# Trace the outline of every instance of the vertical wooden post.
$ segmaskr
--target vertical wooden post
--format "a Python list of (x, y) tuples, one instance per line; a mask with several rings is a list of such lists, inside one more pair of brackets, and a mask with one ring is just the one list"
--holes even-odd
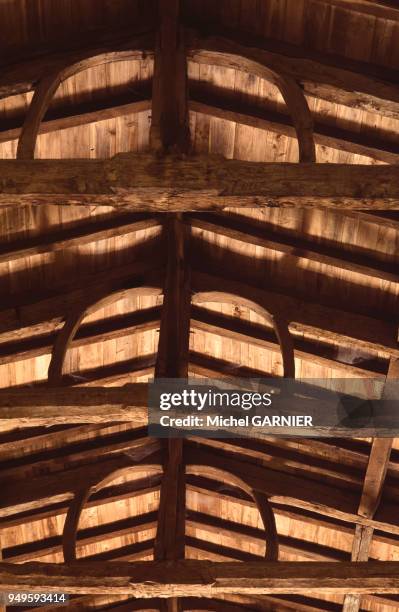
[(188, 92), (187, 63), (183, 28), (179, 24), (180, 0), (160, 0), (159, 7), (160, 28), (155, 55), (152, 106), (152, 120), (150, 134), (150, 140), (151, 148), (157, 151), (187, 153), (190, 147), (190, 139), (188, 105)]
[[(185, 256), (185, 234), (187, 228), (178, 216), (173, 215), (168, 221), (168, 264), (161, 321), (159, 342), (155, 376), (159, 378), (187, 378), (188, 371), (190, 316), (190, 307), (191, 303), (189, 273)], [(164, 476), (161, 487), (159, 515), (154, 555), (156, 560), (175, 560), (185, 558), (185, 472), (183, 450), (183, 441), (179, 439), (170, 439), (165, 447)], [(163, 603), (164, 610), (176, 612), (180, 611), (180, 602), (173, 598)]]
[[(187, 65), (183, 33), (179, 23), (180, 0), (160, 0), (160, 30), (155, 56), (150, 143), (153, 150), (160, 153), (188, 153), (190, 146), (187, 81)], [(167, 240), (168, 261), (155, 374), (156, 378), (188, 378), (188, 369), (190, 316), (191, 301), (189, 273), (186, 258), (186, 237), (187, 227), (182, 221), (182, 215), (170, 215), (165, 225)], [(183, 559), (185, 555), (185, 471), (182, 439), (170, 439), (165, 446), (164, 475), (161, 487), (158, 526), (155, 542), (154, 556), (156, 560), (174, 560)], [(176, 612), (181, 611), (181, 601), (177, 598), (171, 598), (161, 603), (163, 611)]]

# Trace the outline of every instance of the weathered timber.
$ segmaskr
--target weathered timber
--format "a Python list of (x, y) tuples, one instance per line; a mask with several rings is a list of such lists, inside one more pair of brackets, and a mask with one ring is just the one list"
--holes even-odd
[[(371, 449), (358, 511), (359, 515), (369, 518), (372, 518), (375, 514), (381, 499), (391, 454), (393, 438), (374, 438)], [(359, 562), (364, 562), (368, 561), (370, 551), (373, 537), (373, 528), (357, 525), (356, 528), (352, 546), (352, 561)], [(360, 610), (361, 600), (361, 596), (352, 594), (345, 597), (343, 608), (343, 612), (357, 612)], [(387, 384), (391, 381), (399, 378), (399, 359), (391, 359), (389, 370), (387, 376)], [(384, 389), (382, 397), (386, 396), (386, 390)]]
[(173, 150), (181, 152), (188, 152), (190, 145), (190, 137), (188, 108), (187, 60), (184, 39), (184, 32), (180, 25), (180, 0), (160, 0), (159, 7), (159, 16), (160, 22), (158, 40), (155, 48), (152, 105), (152, 121), (150, 133), (150, 142), (153, 149), (165, 152)]
[(206, 37), (193, 30), (187, 36), (188, 54), (196, 62), (223, 66), (248, 72), (265, 79), (265, 68), (290, 76), (302, 84), (305, 94), (321, 98), (340, 104), (382, 114), (395, 118), (399, 118), (399, 89), (397, 83), (397, 72), (393, 71), (383, 71), (376, 68), (370, 72), (370, 66), (364, 63), (334, 58), (314, 52), (306, 52), (301, 47), (252, 36), (239, 36), (235, 31), (213, 32)]
[[(191, 303), (190, 282), (190, 270), (187, 257), (187, 228), (183, 223), (180, 215), (173, 215), (167, 219), (165, 229), (167, 233), (168, 257), (157, 357), (155, 368), (155, 378), (187, 378), (189, 366), (190, 316)], [(170, 439), (164, 442), (164, 474), (161, 486), (158, 523), (154, 549), (154, 560), (159, 561), (185, 559), (185, 549), (186, 480), (184, 447), (182, 439)], [(176, 133), (160, 130), (161, 140), (165, 148), (174, 144), (182, 147), (187, 144), (184, 126), (176, 117)], [(163, 612), (180, 612), (182, 608), (180, 598), (171, 598), (159, 608)], [(166, 12), (166, 3), (162, 8)], [(177, 2), (176, 11), (180, 2)]]
[(46, 564), (30, 563), (21, 565), (5, 563), (0, 563), (0, 590), (28, 590), (34, 592), (61, 592), (79, 594), (126, 594), (139, 598), (186, 596), (212, 597), (216, 595), (233, 593), (245, 595), (279, 594), (306, 594), (310, 591), (315, 593), (343, 595), (347, 593), (386, 593), (399, 594), (399, 562), (340, 563), (320, 562), (275, 562), (219, 563), (189, 560), (185, 561), (119, 563), (81, 561), (77, 564)]
[(104, 205), (141, 211), (174, 212), (220, 209), (227, 207), (310, 206), (323, 206), (347, 209), (399, 209), (399, 174), (396, 166), (361, 166), (338, 164), (314, 164), (264, 163), (229, 160), (216, 156), (181, 156), (177, 155), (155, 156), (151, 154), (121, 154), (110, 160), (0, 160), (0, 205), (40, 204), (85, 205)]
[[(97, 462), (77, 467), (72, 467), (61, 474), (50, 474), (45, 476), (32, 478), (23, 487), (15, 488), (15, 481), (4, 483), (2, 487), (3, 494), (0, 503), (0, 514), (1, 518), (13, 516), (17, 512), (24, 512), (28, 510), (41, 510), (43, 506), (43, 499), (51, 499), (53, 503), (59, 503), (71, 498), (71, 494), (78, 488), (80, 483), (90, 481), (95, 483), (100, 481), (111, 473), (121, 469), (134, 470), (133, 459), (126, 454), (119, 454), (112, 457), (100, 458)], [(145, 456), (145, 465), (153, 464), (153, 469), (147, 471), (159, 473), (160, 460), (157, 445), (155, 445), (156, 451), (151, 457)], [(154, 448), (154, 441), (148, 443), (148, 449)]]
[(131, 422), (139, 427), (147, 424), (147, 402), (148, 388), (147, 384), (138, 383), (128, 389), (108, 388), (58, 388), (50, 389), (46, 388), (38, 389), (30, 388), (28, 394), (26, 389), (12, 390), (1, 390), (0, 395), (0, 420), (16, 427), (46, 425), (52, 424), (89, 423)]

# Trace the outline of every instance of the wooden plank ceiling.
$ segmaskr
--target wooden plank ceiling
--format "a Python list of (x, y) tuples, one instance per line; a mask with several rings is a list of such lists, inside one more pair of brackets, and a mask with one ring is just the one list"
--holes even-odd
[[(237, 574), (208, 565), (209, 577), (236, 582), (229, 593), (198, 586), (198, 576), (183, 564), (181, 570), (191, 572), (183, 587), (153, 589), (153, 598), (142, 602), (141, 571), (136, 568), (134, 584), (120, 564), (99, 566), (92, 595), (75, 594), (68, 610), (157, 610), (356, 611), (388, 612), (399, 607), (397, 566), (389, 566), (376, 587), (376, 561), (399, 561), (399, 440), (267, 438), (261, 441), (191, 439), (168, 447), (148, 438), (142, 421), (143, 387), (137, 387), (136, 422), (123, 412), (129, 384), (145, 383), (155, 375), (236, 376), (294, 375), (313, 378), (397, 378), (399, 311), (399, 216), (398, 209), (399, 111), (399, 9), (393, 0), (184, 0), (178, 36), (167, 13), (157, 38), (157, 2), (140, 0), (10, 0), (0, 3), (0, 291), (0, 388), (25, 393), (27, 401), (50, 411), (33, 421), (25, 404), (16, 407), (20, 421), (6, 408), (12, 395), (3, 395), (0, 441), (0, 535), (3, 560), (14, 564), (35, 561), (57, 564), (82, 557), (87, 561), (204, 560), (242, 562)], [(272, 166), (271, 174), (292, 172), (294, 182), (309, 168), (306, 193), (293, 192), (292, 182), (282, 202), (263, 178), (262, 196), (285, 206), (254, 207), (254, 192), (232, 191), (235, 207), (199, 212), (185, 195), (182, 215), (171, 217), (134, 195), (141, 208), (114, 210), (124, 199), (123, 191), (107, 201), (87, 195), (85, 167), (101, 183), (114, 162), (121, 167), (117, 187), (126, 186), (122, 170), (131, 172), (154, 150), (181, 156), (187, 153), (188, 127), (194, 154), (222, 156), (242, 169), (247, 162), (292, 163), (289, 167)], [(50, 192), (55, 164), (43, 162), (39, 191), (47, 196), (22, 200), (20, 183), (12, 183), (22, 167), (31, 168), (32, 159), (70, 160), (82, 182)], [(289, 566), (285, 575), (272, 574), (251, 592), (251, 563), (275, 559), (278, 540), (278, 562), (313, 562), (312, 566)], [(32, 583), (45, 587), (61, 571), (63, 584), (77, 584), (72, 569), (49, 566), (47, 574), (38, 572)], [(349, 184), (349, 192), (323, 193), (326, 175)], [(295, 364), (276, 337), (276, 319), (291, 339)], [(0, 572), (0, 585), (19, 582), (19, 564)], [(129, 580), (129, 590), (104, 589), (104, 580)], [(66, 398), (74, 398), (74, 422), (62, 418)], [(72, 192), (86, 195), (70, 206), (58, 205)], [(307, 209), (297, 205), (301, 195), (308, 197)], [(343, 564), (371, 560), (365, 567)], [(315, 192), (314, 172), (321, 173)], [(166, 604), (155, 598), (170, 595)]]

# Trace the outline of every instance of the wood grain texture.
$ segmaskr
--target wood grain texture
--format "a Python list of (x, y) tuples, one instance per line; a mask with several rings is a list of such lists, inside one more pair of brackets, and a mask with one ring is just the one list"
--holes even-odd
[(279, 73), (284, 74), (302, 83), (306, 94), (349, 106), (383, 114), (395, 118), (399, 118), (399, 89), (395, 81), (388, 82), (376, 76), (363, 73), (364, 65), (358, 64), (358, 71), (354, 71), (353, 63), (348, 66), (343, 61), (341, 66), (335, 61), (314, 52), (305, 52), (299, 47), (267, 39), (248, 36), (241, 37), (232, 31), (203, 36), (191, 30), (187, 40), (189, 55), (194, 61), (211, 64), (215, 62), (240, 70), (253, 72), (255, 62)]
[(363, 315), (357, 315), (337, 308), (333, 308), (310, 301), (302, 300), (281, 292), (260, 289), (254, 286), (205, 273), (194, 269), (192, 275), (193, 288), (196, 294), (193, 299), (194, 304), (208, 302), (223, 302), (249, 306), (249, 300), (253, 305), (259, 305), (261, 310), (260, 314), (264, 317), (264, 310), (284, 314), (286, 320), (290, 322), (290, 327), (300, 332), (310, 329), (316, 330), (320, 338), (338, 339), (342, 337), (352, 341), (356, 340), (358, 345), (370, 350), (377, 348), (397, 357), (399, 351), (397, 343), (397, 321), (391, 323)]
[(222, 209), (228, 206), (251, 207), (288, 206), (324, 206), (337, 208), (394, 209), (399, 207), (399, 174), (396, 166), (362, 166), (335, 164), (273, 164), (228, 160), (215, 156), (192, 156), (188, 157), (123, 154), (109, 161), (93, 160), (46, 160), (24, 161), (0, 160), (0, 205), (41, 204), (47, 203), (69, 205), (107, 205), (119, 208), (131, 208), (137, 211), (178, 212), (196, 210)]
[(59, 48), (55, 46), (35, 56), (11, 62), (8, 66), (3, 67), (0, 82), (0, 98), (26, 92), (34, 88), (37, 83), (48, 74), (74, 65), (78, 69), (83, 70), (96, 65), (117, 61), (145, 59), (153, 54), (155, 34), (145, 27), (138, 25), (134, 33), (135, 28), (123, 29), (111, 33), (107, 29), (102, 33), (78, 39), (70, 44), (69, 48)]
[(64, 565), (31, 563), (21, 565), (5, 563), (0, 564), (0, 590), (25, 589), (34, 592), (61, 592), (79, 594), (126, 594), (136, 597), (154, 597), (195, 596), (210, 597), (220, 594), (234, 593), (246, 595), (279, 594), (307, 594), (310, 590), (315, 593), (325, 594), (366, 593), (399, 593), (399, 562), (371, 562), (364, 564), (317, 562), (279, 562), (215, 563), (208, 561), (189, 561), (171, 562), (142, 562), (130, 563), (112, 562), (68, 564)]
[(140, 426), (147, 425), (147, 384), (138, 384), (127, 389), (93, 387), (88, 389), (80, 388), (54, 388), (30, 389), (28, 394), (24, 389), (0, 392), (0, 422), (7, 422), (17, 427), (72, 423), (96, 423), (118, 421), (124, 422), (130, 421)]

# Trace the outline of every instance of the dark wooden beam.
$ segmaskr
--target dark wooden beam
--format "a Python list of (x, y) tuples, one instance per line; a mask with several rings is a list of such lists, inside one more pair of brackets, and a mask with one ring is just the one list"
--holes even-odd
[(77, 594), (103, 594), (116, 595), (125, 594), (139, 598), (157, 597), (214, 596), (226, 593), (249, 595), (276, 594), (306, 594), (310, 591), (316, 593), (342, 595), (355, 592), (362, 594), (374, 593), (381, 594), (388, 593), (399, 594), (399, 562), (340, 563), (320, 562), (270, 562), (226, 563), (190, 560), (184, 561), (122, 563), (118, 562), (105, 562), (91, 563), (83, 560), (77, 564), (10, 564), (0, 563), (0, 589), (4, 591), (24, 589), (34, 592), (53, 591)]
[[(268, 109), (263, 106), (248, 105), (239, 100), (237, 95), (232, 95), (229, 91), (229, 96), (216, 96), (211, 93), (201, 93), (200, 87), (195, 87), (194, 93), (191, 93), (190, 110), (213, 117), (262, 130), (284, 135), (292, 138), (296, 138), (296, 132), (288, 115)], [(357, 155), (361, 155), (387, 163), (398, 163), (399, 157), (399, 144), (387, 138), (385, 139), (376, 134), (375, 136), (327, 124), (316, 115), (314, 126), (314, 140), (317, 145), (343, 151)]]
[(77, 37), (72, 40), (68, 41), (68, 45), (55, 45), (50, 48), (35, 48), (24, 57), (18, 58), (10, 55), (8, 63), (4, 57), (0, 82), (0, 97), (5, 97), (21, 93), (25, 93), (33, 89), (44, 76), (57, 70), (80, 63), (82, 70), (91, 66), (117, 61), (130, 60), (140, 60), (145, 61), (153, 52), (155, 40), (155, 33), (145, 24), (138, 24), (133, 32), (131, 27), (118, 30), (108, 30), (90, 33), (85, 33), (84, 38)]
[(177, 155), (155, 156), (151, 154), (122, 154), (110, 160), (0, 160), (0, 205), (40, 204), (85, 205), (108, 205), (117, 208), (130, 208), (136, 211), (177, 212), (224, 208), (228, 206), (239, 207), (300, 206), (323, 206), (347, 209), (395, 209), (399, 207), (399, 178), (396, 166), (361, 166), (337, 164), (278, 164), (228, 160), (215, 156), (182, 156)]
[[(78, 532), (76, 545), (79, 549), (90, 544), (102, 542), (108, 538), (115, 538), (147, 531), (155, 530), (157, 523), (157, 512), (153, 511), (144, 514), (115, 521), (111, 523), (107, 523), (92, 527), (82, 529)], [(5, 549), (4, 560), (13, 563), (19, 563), (41, 558), (41, 557), (62, 552), (62, 536), (53, 536), (10, 547)]]
[(0, 390), (0, 420), (16, 427), (76, 423), (91, 423), (130, 422), (139, 427), (147, 425), (147, 407), (148, 385), (138, 383), (126, 389), (94, 387), (90, 388), (54, 388), (30, 389), (28, 394), (26, 389)]
[[(358, 511), (359, 515), (369, 518), (373, 518), (378, 508), (383, 492), (384, 485), (391, 455), (393, 440), (392, 438), (374, 438), (371, 449), (367, 469), (365, 474), (363, 488)], [(368, 561), (370, 553), (374, 529), (370, 526), (361, 526), (357, 524), (352, 546), (352, 561), (359, 562), (364, 562)], [(345, 597), (343, 608), (343, 612), (359, 612), (361, 604), (361, 596), (352, 594)], [(390, 365), (387, 377), (387, 384), (391, 383), (399, 378), (399, 359), (391, 359)], [(384, 398), (386, 394), (386, 390), (384, 389), (382, 396)]]
[[(72, 343), (72, 347), (75, 348), (118, 338), (159, 328), (160, 320), (160, 307), (152, 307), (123, 315), (117, 315), (101, 321), (83, 324), (78, 331)], [(31, 336), (26, 335), (19, 340), (0, 343), (0, 364), (10, 363), (43, 355), (50, 354), (56, 337), (54, 332)]]
[[(396, 524), (395, 503), (385, 502), (373, 519), (366, 518), (357, 514), (358, 499), (356, 493), (336, 487), (327, 486), (320, 482), (290, 474), (275, 470), (246, 461), (236, 459), (233, 455), (222, 450), (203, 450), (187, 448), (187, 464), (202, 470), (201, 475), (214, 478), (214, 470), (220, 470), (225, 473), (224, 477), (226, 484), (234, 485), (233, 481), (229, 481), (227, 472), (233, 474), (247, 482), (252, 489), (268, 496), (273, 503), (295, 506), (311, 512), (320, 513), (330, 517), (352, 523), (356, 523), (380, 529), (379, 524), (384, 523), (383, 530), (388, 530), (392, 533), (399, 534), (399, 528)], [(386, 529), (389, 522), (390, 527)]]
[(290, 76), (301, 83), (306, 94), (351, 107), (381, 114), (395, 118), (399, 118), (399, 88), (397, 84), (397, 72), (388, 69), (372, 68), (367, 64), (305, 50), (301, 47), (268, 39), (251, 36), (242, 36), (231, 30), (219, 31), (212, 32), (206, 36), (194, 31), (190, 32), (187, 42), (190, 56), (194, 61), (207, 64), (219, 65), (248, 72), (265, 79), (265, 68)]
[(388, 280), (394, 282), (399, 282), (399, 272), (396, 264), (374, 261), (368, 256), (360, 252), (352, 252), (348, 250), (343, 250), (342, 246), (319, 243), (302, 237), (297, 232), (295, 235), (282, 232), (280, 228), (266, 222), (259, 222), (249, 219), (243, 215), (208, 213), (188, 215), (187, 221), (191, 226), (226, 236), (235, 240), (273, 250), (297, 257), (303, 258), (365, 275)]
[(242, 282), (198, 271), (193, 269), (192, 274), (192, 281), (194, 293), (193, 303), (197, 304), (214, 301), (244, 304), (248, 307), (248, 300), (253, 304), (253, 308), (256, 312), (258, 306), (270, 311), (284, 313), (287, 320), (291, 322), (290, 329), (294, 332), (305, 333), (312, 329), (320, 339), (341, 343), (356, 341), (357, 346), (368, 351), (380, 350), (392, 356), (399, 356), (399, 348), (397, 337), (398, 321), (383, 320), (304, 300), (289, 294), (256, 287)]
[[(190, 81), (189, 110), (251, 127), (284, 135), (292, 138), (296, 138), (296, 132), (289, 115), (253, 104), (246, 104), (231, 91), (227, 97), (224, 93), (209, 92), (198, 82)], [(56, 109), (47, 113), (39, 127), (39, 134), (43, 134), (145, 111), (151, 111), (151, 101), (146, 83), (138, 85), (137, 92), (111, 97), (77, 105), (72, 108), (68, 107)], [(314, 137), (316, 144), (370, 157), (388, 163), (397, 163), (399, 158), (398, 145), (389, 138), (377, 135), (372, 135), (327, 124), (315, 114)], [(19, 138), (22, 129), (21, 118), (5, 121), (0, 129), (0, 142), (5, 142)]]
[[(187, 378), (189, 365), (190, 313), (191, 302), (190, 283), (190, 272), (186, 255), (187, 248), (186, 227), (178, 214), (167, 218), (168, 263), (162, 311), (157, 358), (155, 369), (155, 378)], [(184, 447), (182, 439), (168, 439), (164, 446), (165, 454), (164, 475), (161, 487), (158, 526), (155, 542), (154, 557), (158, 561), (185, 559), (185, 530), (186, 484)], [(170, 612), (178, 612), (182, 610), (180, 599), (172, 597), (160, 609)]]
[(161, 256), (162, 249), (158, 248), (151, 261), (133, 262), (96, 273), (83, 275), (77, 279), (60, 282), (56, 288), (37, 291), (25, 292), (7, 297), (3, 296), (0, 313), (0, 331), (3, 341), (12, 340), (23, 337), (26, 333), (23, 328), (36, 325), (35, 332), (44, 334), (54, 329), (77, 304), (85, 303), (90, 296), (93, 301), (99, 301), (106, 296), (114, 294), (117, 301), (119, 291), (127, 290), (148, 295), (158, 295), (162, 293), (159, 273), (153, 267)]
[[(57, 131), (119, 117), (151, 110), (151, 101), (149, 92), (146, 85), (142, 87), (140, 83), (137, 92), (121, 95), (98, 99), (88, 102), (78, 104), (71, 107), (66, 105), (51, 109), (47, 112), (39, 126), (39, 135), (51, 133)], [(0, 131), (0, 143), (15, 140), (19, 138), (22, 130), (22, 118), (15, 118), (3, 122)]]
[[(245, 321), (236, 317), (220, 314), (199, 306), (192, 305), (191, 324), (192, 329), (248, 343), (259, 348), (265, 348), (275, 353), (280, 353), (280, 348), (272, 329), (265, 326)], [(376, 378), (385, 378), (385, 362), (377, 360), (371, 356), (369, 362), (360, 365), (344, 363), (335, 359), (335, 349), (327, 344), (322, 345), (295, 335), (293, 339), (296, 357), (331, 368), (348, 372), (355, 377)]]
[[(273, 331), (265, 326), (247, 322), (238, 318), (220, 314), (199, 306), (193, 306), (191, 310), (191, 329), (228, 338), (279, 353), (280, 348)], [(159, 306), (125, 315), (119, 315), (100, 322), (84, 324), (77, 333), (72, 344), (74, 348), (159, 328), (160, 320), (160, 311)], [(356, 377), (367, 378), (385, 378), (386, 362), (371, 355), (368, 361), (360, 365), (337, 361), (335, 348), (327, 344), (321, 344), (298, 336), (293, 338), (296, 357), (351, 374)], [(51, 332), (37, 336), (25, 337), (15, 341), (2, 343), (0, 353), (0, 364), (11, 363), (25, 359), (29, 359), (50, 353), (55, 340), (55, 334)], [(153, 363), (136, 361), (126, 368), (115, 367), (114, 374), (109, 367), (96, 375), (95, 370), (81, 372), (82, 383), (92, 381), (111, 376), (122, 376), (129, 370), (134, 371), (143, 367), (153, 367)], [(76, 382), (79, 382), (79, 373), (74, 373), (63, 379), (65, 383), (76, 375)]]
[[(172, 152), (184, 155), (190, 151), (190, 136), (188, 106), (187, 65), (183, 31), (180, 25), (181, 0), (160, 0), (159, 7), (160, 29), (155, 53), (150, 142), (152, 150), (163, 155)], [(190, 289), (190, 274), (186, 252), (187, 248), (186, 229), (179, 214), (167, 217), (165, 228), (168, 247), (167, 252), (167, 268), (155, 373), (155, 379), (172, 378), (187, 378), (188, 374), (191, 300)], [(154, 549), (154, 560), (159, 561), (176, 561), (185, 557), (185, 517), (186, 501), (185, 462), (182, 439), (168, 439), (164, 445), (164, 474), (161, 486), (158, 524)], [(172, 596), (160, 605), (162, 612), (181, 612), (181, 599)]]
[(124, 214), (118, 216), (110, 215), (90, 223), (84, 223), (60, 230), (53, 230), (49, 233), (36, 235), (30, 238), (19, 239), (0, 246), (0, 263), (49, 252), (61, 250), (79, 245), (86, 244), (148, 229), (161, 226), (161, 220), (147, 215)]
[(183, 153), (188, 151), (190, 147), (190, 136), (188, 110), (187, 64), (184, 35), (184, 31), (180, 25), (180, 0), (160, 0), (159, 7), (159, 33), (155, 51), (152, 105), (152, 119), (150, 133), (150, 142), (153, 150), (167, 152), (173, 151)]

